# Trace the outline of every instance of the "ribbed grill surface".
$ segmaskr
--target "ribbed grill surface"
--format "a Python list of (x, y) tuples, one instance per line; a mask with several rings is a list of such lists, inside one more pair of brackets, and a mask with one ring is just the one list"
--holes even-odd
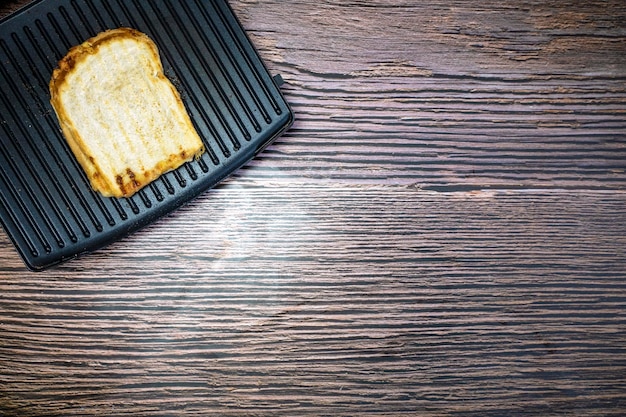
[[(40, 269), (110, 243), (163, 215), (211, 187), (245, 163), (260, 149), (288, 127), (292, 119), (291, 112), (226, 2), (222, 0), (206, 1), (195, 0), (173, 1), (62, 1), (42, 0), (0, 22), (0, 220), (29, 268)], [(165, 175), (129, 199), (104, 198), (90, 188), (87, 180), (61, 134), (56, 117), (49, 103), (48, 83), (53, 70), (69, 48), (104, 30), (122, 26), (133, 27), (149, 35), (158, 45), (166, 75), (174, 82), (207, 149), (201, 158)]]

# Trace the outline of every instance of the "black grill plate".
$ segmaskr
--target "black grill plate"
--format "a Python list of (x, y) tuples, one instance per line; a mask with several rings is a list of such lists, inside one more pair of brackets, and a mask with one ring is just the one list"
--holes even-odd
[[(0, 21), (0, 221), (29, 269), (40, 270), (111, 243), (164, 215), (212, 187), (239, 168), (291, 125), (293, 114), (226, 1), (222, 0), (123, 1), (89, 0), (42, 0), (35, 2)], [(49, 101), (48, 83), (53, 70), (69, 48), (104, 30), (123, 26), (135, 28), (150, 36), (159, 48), (165, 72), (179, 90), (189, 113), (208, 150), (201, 158), (163, 176), (129, 199), (104, 198), (92, 190), (83, 172), (66, 144)]]

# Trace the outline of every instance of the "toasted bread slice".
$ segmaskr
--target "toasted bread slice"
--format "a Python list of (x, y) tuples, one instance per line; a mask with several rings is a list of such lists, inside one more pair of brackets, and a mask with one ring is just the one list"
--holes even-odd
[(128, 197), (167, 171), (174, 169), (204, 152), (204, 145), (193, 125), (178, 92), (164, 74), (157, 47), (147, 35), (130, 28), (120, 28), (103, 32), (70, 50), (54, 71), (50, 83), (51, 103), (57, 115), (63, 133), (72, 151), (85, 172), (93, 188), (108, 197)]

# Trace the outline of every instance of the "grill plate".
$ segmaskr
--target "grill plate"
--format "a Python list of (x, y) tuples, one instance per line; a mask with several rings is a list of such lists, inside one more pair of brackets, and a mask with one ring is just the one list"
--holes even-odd
[[(163, 216), (215, 185), (238, 169), (292, 124), (293, 114), (226, 1), (222, 0), (201, 1), (197, 0), (167, 1), (40, 0), (0, 21), (0, 221), (29, 269), (40, 270), (109, 244)], [(105, 30), (123, 26), (133, 27), (149, 35), (158, 45), (165, 72), (179, 90), (186, 107), (207, 149), (201, 158), (164, 175), (129, 199), (105, 198), (91, 190), (87, 179), (64, 140), (49, 100), (48, 83), (53, 70), (69, 48)]]

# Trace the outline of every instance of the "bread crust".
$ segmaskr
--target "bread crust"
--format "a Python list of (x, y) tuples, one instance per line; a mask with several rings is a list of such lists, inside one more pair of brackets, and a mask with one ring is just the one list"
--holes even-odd
[(90, 55), (97, 53), (100, 46), (117, 38), (133, 38), (144, 43), (151, 49), (156, 61), (160, 62), (158, 50), (153, 41), (145, 34), (135, 29), (126, 27), (121, 27), (104, 31), (78, 45), (72, 47), (58, 63), (58, 67), (54, 69), (50, 82), (51, 100), (59, 103), (59, 91), (63, 87), (66, 77)]
[[(191, 121), (178, 92), (164, 74), (157, 47), (148, 36), (132, 28), (118, 28), (102, 32), (79, 45), (72, 47), (64, 57), (59, 61), (58, 66), (53, 72), (49, 85), (51, 97), (50, 101), (56, 113), (63, 134), (71, 150), (87, 175), (93, 189), (108, 197), (129, 197), (165, 172), (175, 169), (184, 163), (200, 156), (204, 151), (204, 146)], [(80, 132), (80, 120), (75, 120), (68, 110), (68, 101), (72, 97), (66, 97), (66, 92), (72, 88), (70, 80), (72, 74), (82, 70), (90, 56), (97, 55), (102, 47), (123, 40), (130, 40), (141, 43), (142, 47), (148, 49), (150, 57), (149, 64), (155, 68), (148, 68), (155, 77), (155, 82), (161, 83), (159, 93), (171, 95), (165, 98), (173, 104), (168, 112), (169, 117), (173, 114), (182, 130), (182, 138), (167, 138), (173, 141), (181, 140), (176, 152), (164, 153), (156, 163), (143, 164), (141, 154), (134, 156), (140, 160), (135, 166), (126, 166), (114, 172), (107, 170), (107, 162), (97, 155), (97, 146), (92, 143), (90, 137), (83, 137)], [(128, 143), (129, 149), (116, 149), (121, 158), (138, 143)], [(173, 123), (156, 116), (150, 116), (154, 123)], [(98, 111), (105, 120), (107, 107), (103, 105)], [(112, 104), (118, 106), (124, 106), (123, 98)], [(89, 88), (102, 88), (95, 81)], [(150, 137), (141, 140), (145, 142), (155, 139)], [(154, 125), (155, 132), (161, 126)], [(150, 109), (146, 110), (149, 116)], [(97, 117), (94, 113), (91, 117)]]

